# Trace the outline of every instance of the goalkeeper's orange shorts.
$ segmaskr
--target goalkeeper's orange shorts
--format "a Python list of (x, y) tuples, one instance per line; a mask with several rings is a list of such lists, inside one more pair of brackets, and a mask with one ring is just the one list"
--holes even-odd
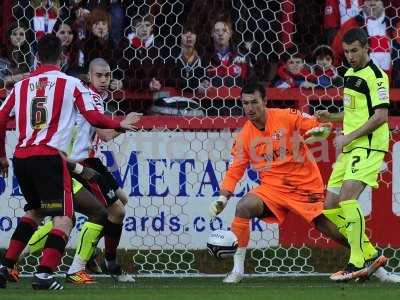
[(289, 211), (292, 212), (300, 216), (310, 223), (318, 216), (322, 214), (324, 203), (324, 195), (319, 193), (310, 195), (301, 194), (290, 191), (285, 192), (260, 185), (261, 186), (256, 187), (249, 191), (249, 193), (254, 194), (261, 198), (265, 205), (270, 209), (274, 216), (268, 216), (262, 219), (264, 222), (281, 224), (285, 219)]

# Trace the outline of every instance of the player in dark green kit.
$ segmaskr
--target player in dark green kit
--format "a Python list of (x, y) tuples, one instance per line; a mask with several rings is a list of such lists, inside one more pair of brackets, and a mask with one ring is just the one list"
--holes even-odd
[(333, 144), (343, 152), (338, 156), (328, 183), (328, 189), (324, 213), (347, 239), (351, 249), (349, 261), (345, 270), (332, 274), (331, 279), (337, 281), (343, 281), (355, 278), (366, 278), (379, 269), (378, 276), (383, 281), (397, 281), (398, 278), (384, 271), (383, 267), (387, 261), (386, 257), (380, 256), (365, 234), (365, 222), (363, 213), (357, 199), (367, 185), (373, 188), (378, 188), (377, 178), (389, 145), (388, 109), (389, 105), (389, 83), (387, 74), (372, 62), (368, 54), (368, 37), (364, 30), (359, 28), (352, 28), (343, 36), (342, 43), (345, 55), (350, 67), (344, 77), (344, 90), (343, 101), (344, 111), (339, 113), (330, 113), (326, 111), (317, 111), (316, 116), (322, 121), (343, 121), (343, 134), (335, 138)]

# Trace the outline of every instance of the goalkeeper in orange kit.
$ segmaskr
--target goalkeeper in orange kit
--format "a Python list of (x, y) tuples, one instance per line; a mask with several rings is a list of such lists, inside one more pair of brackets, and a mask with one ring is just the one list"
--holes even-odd
[(216, 216), (223, 210), (234, 191), (237, 183), (241, 178), (249, 164), (258, 172), (261, 183), (250, 191), (237, 203), (235, 216), (231, 225), (231, 230), (238, 238), (238, 249), (234, 256), (234, 267), (224, 280), (225, 283), (236, 283), (241, 281), (244, 271), (245, 252), (249, 241), (250, 229), (250, 218), (257, 217), (266, 222), (281, 224), (290, 210), (316, 226), (317, 229), (339, 243), (348, 247), (347, 240), (337, 231), (336, 226), (327, 219), (323, 213), (324, 184), (317, 165), (302, 136), (307, 132), (312, 132), (312, 142), (316, 135), (325, 138), (329, 135), (331, 127), (329, 123), (322, 124), (314, 117), (293, 109), (273, 109), (264, 107), (265, 89), (260, 83), (250, 83), (242, 88), (241, 98), (245, 114), (248, 120), (238, 134), (232, 149), (233, 159), (221, 184), (220, 197), (210, 205), (211, 216)]

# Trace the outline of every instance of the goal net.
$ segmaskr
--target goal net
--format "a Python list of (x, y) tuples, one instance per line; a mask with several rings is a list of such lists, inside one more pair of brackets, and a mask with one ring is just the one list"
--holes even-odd
[[(105, 57), (110, 63), (115, 81), (106, 104), (106, 112), (120, 117), (130, 111), (144, 112), (138, 131), (125, 134), (101, 146), (102, 160), (129, 196), (118, 258), (126, 271), (140, 275), (169, 275), (173, 276), (227, 273), (231, 267), (231, 260), (217, 261), (207, 254), (206, 243), (209, 232), (219, 229), (229, 230), (237, 201), (258, 182), (257, 173), (249, 168), (237, 188), (234, 196), (222, 214), (211, 222), (208, 210), (210, 204), (219, 194), (219, 184), (228, 166), (234, 136), (244, 123), (240, 101), (240, 85), (251, 76), (257, 77), (267, 88), (267, 107), (292, 108), (311, 114), (317, 109), (342, 110), (342, 76), (346, 66), (332, 54), (332, 73), (323, 71), (316, 61), (318, 53), (329, 56), (329, 46), (316, 53), (319, 46), (334, 43), (334, 21), (340, 28), (341, 17), (355, 17), (359, 12), (368, 13), (362, 5), (347, 7), (329, 5), (324, 6), (323, 1), (299, 1), (211, 0), (203, 1), (165, 0), (117, 1), (96, 1), (111, 17), (103, 20), (103, 15), (83, 1), (6, 1), (2, 4), (3, 32), (10, 28), (9, 33), (2, 35), (4, 64), (0, 61), (3, 87), (0, 92), (3, 99), (15, 79), (35, 67), (36, 40), (42, 35), (53, 30), (57, 23), (70, 24), (74, 34), (72, 45), (65, 49), (64, 70), (84, 80), (89, 60), (98, 56)], [(256, 218), (251, 221), (251, 237), (246, 259), (246, 272), (254, 274), (313, 274), (331, 272), (345, 265), (348, 253), (297, 216), (291, 213), (281, 226), (266, 224)], [(366, 216), (368, 235), (389, 259), (388, 271), (400, 272), (400, 238), (398, 234), (400, 210), (400, 187), (398, 183), (400, 156), (396, 102), (400, 95), (394, 88), (391, 92), (391, 150), (380, 173), (378, 190), (366, 189), (359, 199)], [(0, 248), (5, 249), (19, 218), (23, 215), (24, 200), (12, 171), (7, 179), (0, 177)], [(231, 57), (220, 56), (222, 67), (215, 65), (213, 34), (217, 20), (226, 20), (223, 30), (232, 25), (231, 43), (236, 51)], [(389, 70), (396, 89), (396, 24), (398, 7), (383, 1), (388, 28), (382, 33), (390, 40)], [(326, 182), (337, 154), (331, 140), (313, 145), (312, 150)], [(188, 63), (178, 68), (182, 50), (182, 31), (196, 33), (195, 46), (202, 62), (200, 71)], [(59, 272), (65, 272), (72, 260), (76, 239), (86, 217), (78, 214)], [(35, 273), (39, 258), (26, 254), (21, 260), (19, 266), (23, 274)], [(105, 21), (109, 39), (93, 40), (95, 24)], [(7, 134), (7, 155), (11, 158), (17, 136), (12, 128)], [(22, 28), (26, 44), (15, 45), (11, 38)], [(156, 91), (150, 90), (150, 85), (154, 78), (162, 87)], [(139, 30), (147, 26), (151, 29), (142, 41)], [(386, 55), (377, 55), (384, 68)], [(150, 49), (157, 49), (157, 55), (152, 56)], [(153, 74), (147, 73), (148, 68), (156, 70)]]

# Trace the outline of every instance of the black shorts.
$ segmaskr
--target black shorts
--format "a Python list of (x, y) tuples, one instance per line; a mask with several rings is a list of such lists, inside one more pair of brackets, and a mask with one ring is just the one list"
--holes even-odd
[(21, 191), (27, 202), (24, 208), (25, 211), (34, 209), (39, 211), (44, 216), (64, 216), (73, 217), (73, 203), (71, 178), (67, 168), (65, 160), (59, 155), (50, 155), (48, 156), (33, 156), (25, 158), (13, 158), (13, 163), (14, 173), (18, 181)]
[(93, 169), (99, 173), (100, 177), (94, 181), (88, 182), (82, 179), (78, 176), (74, 177), (82, 183), (85, 188), (95, 195), (97, 199), (103, 203), (107, 207), (113, 205), (118, 199), (115, 192), (119, 187), (114, 177), (103, 164), (99, 158), (89, 158), (79, 163), (85, 166)]

